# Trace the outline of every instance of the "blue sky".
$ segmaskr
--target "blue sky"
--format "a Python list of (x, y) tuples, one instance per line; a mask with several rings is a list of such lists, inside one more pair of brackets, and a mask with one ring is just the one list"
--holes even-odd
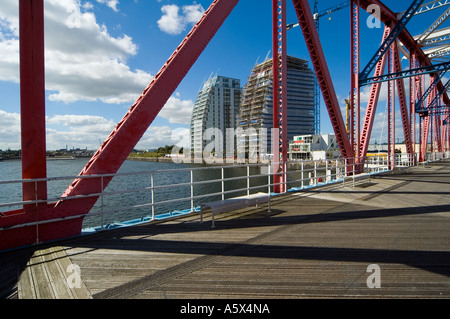
[[(46, 19), (47, 149), (56, 149), (68, 147), (97, 149), (179, 44), (212, 1), (205, 0), (45, 0)], [(167, 144), (174, 144), (186, 136), (192, 109), (198, 90), (209, 76), (216, 74), (240, 79), (243, 86), (255, 62), (262, 62), (272, 49), (271, 18), (271, 1), (241, 0), (237, 6), (176, 90), (161, 113), (138, 144), (138, 148), (153, 148)], [(18, 0), (2, 0), (0, 4), (0, 130), (0, 149), (20, 149), (20, 122), (18, 54)], [(349, 7), (320, 19), (320, 36), (339, 100), (343, 106), (350, 89)], [(375, 52), (380, 43), (383, 29), (370, 29), (364, 25), (369, 13), (361, 12), (361, 57), (362, 67)], [(299, 27), (288, 31), (288, 55), (310, 60)], [(418, 18), (408, 27), (413, 35), (421, 33), (439, 16), (435, 14)], [(384, 129), (382, 123), (385, 101), (382, 96), (373, 135), (381, 139)], [(325, 106), (322, 101), (321, 133), (333, 133)], [(384, 2), (395, 11), (404, 11), (411, 1), (389, 1)], [(342, 2), (343, 0), (321, 0), (318, 9), (323, 10)], [(290, 0), (288, 4), (288, 22), (296, 22), (296, 16)]]

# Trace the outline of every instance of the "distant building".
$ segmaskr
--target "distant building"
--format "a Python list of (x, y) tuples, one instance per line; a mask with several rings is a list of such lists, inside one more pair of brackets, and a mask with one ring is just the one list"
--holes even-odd
[[(272, 58), (262, 63), (255, 66), (252, 71), (244, 88), (244, 96), (239, 111), (237, 127), (242, 130), (243, 134), (237, 137), (238, 141), (237, 147), (240, 154), (245, 153), (249, 159), (259, 155), (260, 151), (256, 145), (263, 145), (263, 149), (267, 148), (267, 152), (271, 154), (272, 146), (271, 130), (273, 127), (273, 79)], [(287, 103), (288, 123), (287, 133), (289, 142), (293, 137), (298, 135), (315, 134), (314, 99), (314, 73), (308, 68), (307, 61), (300, 59), (288, 56), (287, 61), (287, 85), (288, 99)], [(261, 141), (267, 137), (267, 141)], [(267, 135), (263, 135), (266, 131)]]
[[(198, 93), (192, 115), (190, 130), (191, 148), (194, 152), (196, 156), (202, 157), (203, 151), (208, 144), (210, 140), (214, 140), (216, 144), (212, 151), (217, 151), (220, 147), (224, 157), (227, 149), (226, 145), (231, 142), (234, 149), (235, 141), (227, 141), (227, 129), (235, 129), (237, 116), (241, 99), (241, 91), (240, 80), (221, 76), (216, 76), (205, 82), (202, 88)], [(210, 135), (219, 130), (222, 138)]]
[(340, 155), (339, 147), (337, 143), (336, 136), (333, 134), (324, 134), (322, 135), (309, 135), (295, 136), (289, 146), (289, 158), (291, 161), (300, 160), (320, 160), (331, 159), (339, 157)]

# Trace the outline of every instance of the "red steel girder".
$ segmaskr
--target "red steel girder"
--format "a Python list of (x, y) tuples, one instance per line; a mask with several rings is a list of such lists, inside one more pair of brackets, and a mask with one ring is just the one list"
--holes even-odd
[(359, 52), (360, 48), (360, 37), (359, 33), (360, 27), (360, 9), (359, 0), (351, 0), (350, 6), (351, 14), (351, 76), (350, 109), (350, 142), (354, 151), (355, 157), (357, 157), (359, 153), (361, 137), (360, 126), (360, 88), (359, 84), (360, 62)]
[[(397, 79), (397, 89), (400, 108), (401, 117), (403, 126), (404, 136), (406, 147), (407, 154), (414, 154), (414, 151), (412, 143), (410, 122), (407, 103), (406, 92), (404, 84), (403, 79)], [(400, 72), (402, 68), (401, 69), (401, 64), (399, 50), (398, 46), (399, 44), (395, 41), (393, 48), (394, 59), (393, 64), (394, 68), (394, 72)]]
[[(393, 169), (395, 165), (395, 81), (388, 81), (388, 96), (387, 100), (388, 126), (388, 165), (389, 169)], [(394, 72), (394, 61), (395, 59), (394, 54), (396, 43), (394, 42), (388, 52), (387, 51), (388, 57), (388, 62), (389, 72), (392, 73)]]
[[(21, 122), (22, 179), (38, 179), (47, 177), (46, 166), (46, 131), (45, 108), (45, 76), (44, 53), (44, 5), (43, 0), (24, 0), (19, 2), (19, 24), (20, 46), (20, 86)], [(36, 183), (23, 183), (23, 200), (46, 200), (47, 196), (47, 186), (46, 182), (40, 182)], [(25, 211), (36, 211), (35, 205), (25, 205)]]
[[(421, 131), (421, 147), (419, 157), (419, 161), (425, 161), (426, 157), (428, 141), (428, 139), (430, 131), (430, 127), (431, 123), (430, 116), (425, 116), (421, 119), (422, 124)], [(429, 109), (434, 98), (436, 93), (436, 88), (434, 88), (427, 98), (427, 105), (426, 109)], [(430, 77), (430, 85), (433, 83), (434, 79), (433, 77)]]
[[(421, 93), (420, 87), (420, 83), (422, 78), (421, 76), (417, 76), (415, 77), (410, 77), (410, 113), (410, 123), (412, 139), (413, 149), (414, 147), (414, 152), (416, 152), (416, 124), (415, 103), (417, 94)], [(413, 55), (410, 55), (410, 69), (412, 69), (416, 68), (416, 63), (415, 54), (411, 54)]]
[[(399, 34), (398, 38), (409, 51), (411, 55), (415, 53), (417, 62), (422, 66), (427, 66), (432, 65), (431, 61), (424, 53), (420, 46), (406, 28)], [(360, 0), (360, 4), (363, 9), (367, 10), (369, 5), (377, 5), (380, 9), (380, 19), (385, 25), (389, 25), (392, 23), (396, 24), (398, 21), (397, 15), (391, 10), (382, 2), (379, 0)], [(450, 105), (450, 100), (447, 93), (443, 94), (444, 98), (444, 102), (446, 105)], [(440, 80), (437, 87), (440, 92), (444, 86)]]
[[(415, 55), (415, 58), (418, 64), (422, 66), (427, 66), (432, 65), (431, 61), (424, 53), (420, 46), (406, 28), (399, 34), (398, 38), (409, 51), (411, 55)], [(361, 8), (367, 9), (368, 6), (372, 4), (379, 6), (380, 10), (380, 19), (385, 25), (389, 25), (391, 23), (397, 23), (398, 21), (396, 14), (392, 11), (384, 4), (379, 0), (360, 0)], [(421, 118), (422, 125), (421, 126), (421, 147), (419, 157), (420, 162), (424, 160), (427, 148), (428, 137), (430, 125), (430, 121), (428, 117)], [(450, 105), (450, 100), (446, 91), (443, 95), (443, 101), (445, 105)], [(436, 86), (438, 91), (441, 92), (444, 87), (442, 81), (439, 81)]]
[(443, 146), (441, 138), (442, 126), (441, 116), (439, 115), (434, 117), (435, 119), (435, 137), (437, 145), (438, 152), (443, 152)]
[[(90, 175), (116, 173), (121, 166), (175, 90), (220, 27), (236, 5), (239, 0), (215, 0), (206, 11), (200, 20), (187, 35), (141, 95), (125, 116), (117, 125), (114, 130), (79, 175)], [(96, 193), (99, 189), (98, 181), (87, 179), (76, 179), (63, 196), (73, 196)], [(95, 203), (96, 198), (79, 200), (76, 205), (79, 212), (88, 213)], [(110, 179), (105, 179), (102, 187), (106, 187)], [(74, 201), (69, 204), (74, 207)]]
[[(44, 201), (40, 203), (25, 204), (21, 210), (7, 212), (0, 215), (0, 250), (47, 241), (79, 234), (81, 230), (82, 220), (78, 218), (66, 218), (66, 212), (54, 209), (52, 205), (47, 205), (46, 160), (45, 111), (45, 75), (44, 42), (44, 5), (43, 0), (20, 0), (19, 5), (20, 64), (21, 129), (22, 143), (22, 175), (24, 180), (37, 180), (36, 182), (23, 182), (23, 201)], [(65, 219), (48, 224), (47, 220), (58, 217), (58, 215)]]
[(319, 37), (311, 11), (307, 0), (293, 0), (294, 6), (303, 34), (316, 74), (330, 118), (343, 159), (344, 158), (353, 158), (354, 156), (352, 147), (347, 133), (337, 97)]
[[(369, 146), (371, 135), (380, 93), (381, 89), (381, 83), (373, 83), (372, 85), (368, 103), (362, 129), (359, 155), (363, 162), (367, 153)], [(384, 55), (378, 62), (375, 68), (375, 72), (374, 76), (381, 76), (385, 70), (386, 64), (386, 55)], [(385, 26), (382, 42), (383, 43), (389, 34), (390, 32), (390, 27)]]
[(281, 173), (274, 175), (274, 193), (284, 193), (287, 189), (287, 175), (285, 171), (288, 154), (288, 140), (287, 136), (288, 132), (287, 107), (287, 41), (286, 0), (272, 0), (273, 28), (273, 128), (275, 129), (272, 134), (278, 134), (277, 138), (272, 138), (274, 144), (276, 140), (277, 145), (273, 145), (275, 151), (274, 154), (279, 162), (276, 166), (274, 173)]

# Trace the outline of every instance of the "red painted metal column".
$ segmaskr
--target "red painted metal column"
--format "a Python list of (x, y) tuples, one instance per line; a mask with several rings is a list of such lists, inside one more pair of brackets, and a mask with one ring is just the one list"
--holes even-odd
[[(434, 121), (435, 117), (431, 115), (432, 111), (430, 109), (428, 119), (429, 117), (429, 123), (431, 135), (431, 139), (430, 152), (433, 153), (435, 152), (435, 137), (434, 133), (435, 128)], [(434, 89), (433, 92), (434, 94)], [(434, 96), (433, 97), (434, 99)]]
[(274, 144), (276, 140), (278, 145), (274, 145), (274, 156), (278, 156), (273, 160), (278, 161), (277, 170), (273, 173), (281, 173), (274, 175), (274, 193), (282, 193), (287, 190), (286, 167), (288, 152), (287, 129), (287, 42), (286, 38), (287, 34), (286, 7), (286, 0), (273, 0), (273, 90), (273, 117), (274, 135), (278, 131), (279, 137), (272, 139)]
[(442, 126), (441, 116), (439, 115), (435, 115), (435, 120), (436, 134), (435, 132), (436, 141), (437, 147), (436, 145), (437, 151), (438, 152), (442, 152), (441, 130)]
[[(410, 115), (410, 125), (412, 141), (413, 146), (414, 154), (416, 153), (416, 127), (415, 129), (416, 123), (415, 109), (416, 95), (416, 78), (418, 77), (411, 77), (409, 78), (410, 84), (410, 111), (409, 109)], [(416, 68), (416, 62), (415, 53), (411, 51), (410, 56), (410, 69), (412, 69)]]
[(422, 134), (423, 130), (424, 120), (423, 116), (420, 113), (419, 115), (419, 150), (419, 157), (418, 161), (421, 162), (425, 161), (424, 160), (424, 159), (422, 151)]
[[(20, 49), (20, 97), (21, 101), (22, 175), (22, 179), (31, 179), (46, 178), (47, 174), (46, 169), (45, 88), (44, 43), (44, 7), (43, 0), (19, 0), (19, 7)], [(36, 183), (23, 183), (23, 201), (37, 200), (47, 200), (47, 186), (46, 182), (40, 182)], [(25, 212), (31, 212), (47, 206), (41, 203), (37, 208), (36, 205), (24, 205)]]
[[(361, 139), (360, 124), (360, 90), (359, 81), (360, 65), (359, 52), (360, 48), (359, 39), (360, 38), (359, 31), (360, 27), (359, 23), (360, 13), (359, 15), (360, 7), (359, 0), (352, 0), (351, 3), (351, 93), (350, 100), (351, 104), (350, 139), (355, 157), (359, 157), (360, 143)], [(359, 162), (359, 158), (355, 160), (359, 163)]]
[[(363, 163), (368, 150), (374, 121), (377, 107), (382, 84), (383, 83), (373, 83), (372, 86), (365, 117), (361, 134), (361, 147), (359, 155), (361, 158), (361, 162)], [(386, 65), (387, 58), (385, 53), (376, 66), (374, 76), (375, 77), (381, 76), (384, 72)], [(383, 38), (381, 42), (382, 44), (389, 34), (391, 29), (387, 26), (385, 26)]]
[[(395, 81), (388, 81), (388, 102), (387, 100), (388, 106), (388, 163), (389, 169), (393, 169), (395, 165)], [(389, 73), (395, 73), (394, 62), (394, 43), (388, 53), (388, 59)]]
[[(406, 147), (407, 154), (413, 154), (414, 152), (411, 135), (410, 118), (409, 119), (408, 108), (407, 103), (406, 92), (403, 79), (397, 79), (397, 87), (399, 103), (402, 122), (404, 134), (404, 138)], [(398, 73), (402, 71), (400, 56), (398, 46), (398, 42), (396, 41), (393, 46), (394, 54), (394, 71)]]
[[(422, 115), (421, 142), (420, 161), (424, 161), (426, 160), (426, 156), (428, 144), (428, 140), (430, 128), (430, 123), (431, 121), (429, 113), (428, 115)], [(436, 89), (435, 89), (428, 95), (426, 110), (430, 110), (431, 103), (434, 97)], [(434, 80), (434, 76), (430, 76), (430, 85), (432, 84)]]

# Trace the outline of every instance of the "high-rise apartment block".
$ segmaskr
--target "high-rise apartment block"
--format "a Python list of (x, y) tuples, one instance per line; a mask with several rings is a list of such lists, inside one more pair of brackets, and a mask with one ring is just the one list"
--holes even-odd
[(233, 141), (227, 141), (227, 129), (235, 130), (237, 116), (241, 99), (241, 95), (242, 89), (240, 85), (240, 80), (221, 76), (216, 76), (205, 82), (197, 97), (193, 111), (191, 122), (191, 148), (194, 152), (196, 157), (202, 157), (204, 151), (210, 140), (213, 140), (215, 144), (211, 150), (217, 154), (220, 148), (223, 157), (227, 152), (227, 145), (232, 145), (233, 149), (235, 144), (235, 138), (233, 134)]
[[(244, 96), (239, 110), (238, 121), (238, 127), (244, 133), (238, 136), (237, 147), (240, 154), (244, 153), (249, 157), (253, 158), (259, 154), (261, 145), (270, 153), (272, 149), (271, 128), (273, 128), (273, 77), (272, 58), (262, 63), (255, 66), (252, 71), (244, 88)], [(294, 136), (313, 134), (315, 133), (314, 98), (314, 73), (308, 68), (307, 61), (293, 57), (288, 56), (287, 61), (287, 112), (288, 118), (287, 129), (288, 141), (292, 140)]]

